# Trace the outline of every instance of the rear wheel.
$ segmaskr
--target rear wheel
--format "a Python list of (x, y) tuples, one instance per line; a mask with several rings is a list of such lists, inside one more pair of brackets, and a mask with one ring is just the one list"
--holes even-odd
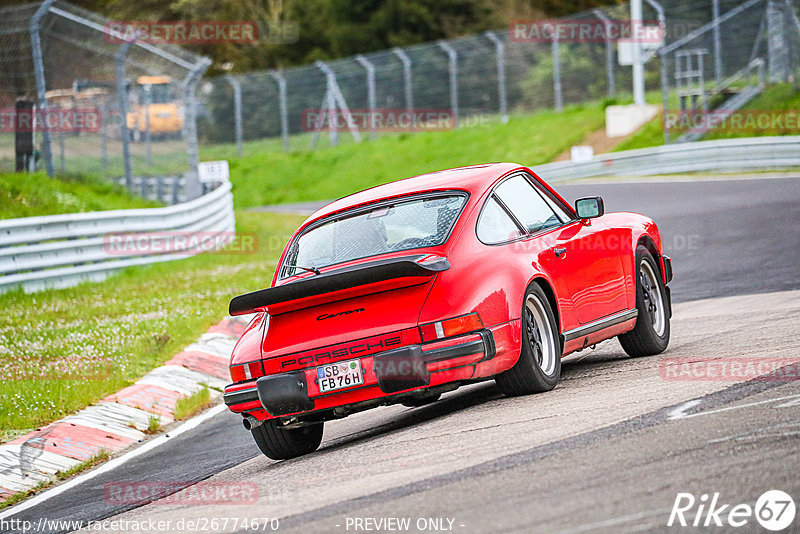
[(321, 443), (324, 423), (317, 423), (293, 429), (286, 429), (281, 427), (276, 419), (267, 421), (251, 430), (252, 435), (263, 454), (274, 460), (288, 459), (304, 455), (315, 451)]
[(636, 324), (633, 330), (618, 336), (620, 343), (627, 354), (634, 357), (654, 355), (663, 352), (667, 347), (670, 335), (669, 316), (666, 303), (667, 302), (666, 291), (660, 272), (652, 255), (646, 247), (639, 245), (636, 256), (637, 273), (636, 304), (638, 314)]
[(560, 379), (562, 347), (553, 311), (545, 294), (538, 284), (533, 283), (527, 290), (522, 316), (523, 336), (520, 356), (515, 366), (496, 377), (496, 384), (505, 395), (513, 396), (548, 391), (554, 388)]

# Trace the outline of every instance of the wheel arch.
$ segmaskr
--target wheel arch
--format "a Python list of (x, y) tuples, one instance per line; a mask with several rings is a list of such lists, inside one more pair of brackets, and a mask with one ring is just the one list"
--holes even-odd
[(554, 290), (548, 281), (543, 276), (537, 276), (532, 279), (528, 285), (528, 287), (533, 284), (537, 284), (545, 294), (553, 312), (559, 337), (561, 338), (562, 350), (564, 345), (564, 340), (561, 323), (560, 312)]
[[(640, 245), (645, 247), (652, 255), (662, 280), (664, 279), (664, 275), (662, 262), (659, 259), (661, 255), (661, 252), (652, 237), (646, 234), (642, 234), (639, 238), (636, 244), (636, 248), (637, 250)], [(635, 260), (636, 249), (634, 251), (634, 262)]]

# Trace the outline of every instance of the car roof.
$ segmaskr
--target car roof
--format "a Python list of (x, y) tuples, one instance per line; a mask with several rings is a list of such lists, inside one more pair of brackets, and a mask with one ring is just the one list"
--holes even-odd
[(478, 196), (484, 191), (498, 178), (516, 169), (526, 169), (522, 166), (514, 163), (491, 163), (489, 164), (475, 165), (432, 172), (376, 186), (339, 199), (321, 208), (309, 217), (306, 223), (313, 221), (356, 206), (367, 204), (389, 198), (434, 190), (455, 189), (467, 191), (474, 196)]

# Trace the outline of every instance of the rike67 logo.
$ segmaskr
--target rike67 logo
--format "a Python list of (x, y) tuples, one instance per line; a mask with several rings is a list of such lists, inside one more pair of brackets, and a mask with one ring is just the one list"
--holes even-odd
[(749, 525), (748, 531), (753, 530), (753, 519), (762, 527), (770, 531), (781, 531), (792, 525), (796, 514), (796, 506), (792, 497), (785, 492), (778, 490), (770, 490), (763, 493), (757, 500), (754, 506), (746, 503), (730, 504), (720, 502), (720, 495), (717, 491), (713, 495), (703, 494), (698, 500), (692, 493), (678, 493), (674, 502), (667, 526), (698, 527), (728, 527), (737, 528)]

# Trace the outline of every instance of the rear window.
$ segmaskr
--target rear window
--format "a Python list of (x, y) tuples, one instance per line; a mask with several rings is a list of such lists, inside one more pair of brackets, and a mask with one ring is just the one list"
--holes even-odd
[(346, 213), (334, 219), (311, 228), (298, 236), (292, 244), (281, 269), (281, 277), (288, 277), (303, 272), (303, 268), (318, 268), (386, 253), (441, 245), (446, 241), (467, 199), (467, 195), (463, 193), (449, 193), (441, 195), (408, 197), (391, 203), (383, 203), (368, 209), (356, 209), (350, 214)]

